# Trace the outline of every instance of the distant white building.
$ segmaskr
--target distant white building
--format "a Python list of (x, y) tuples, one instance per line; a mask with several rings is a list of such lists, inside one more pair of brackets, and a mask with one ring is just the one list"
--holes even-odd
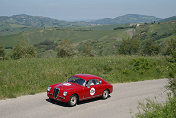
[(136, 24), (137, 27), (141, 26), (139, 25), (141, 24)]

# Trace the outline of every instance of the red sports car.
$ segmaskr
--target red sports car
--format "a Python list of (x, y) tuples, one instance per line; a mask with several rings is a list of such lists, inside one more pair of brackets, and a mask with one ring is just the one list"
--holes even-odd
[(99, 77), (94, 75), (86, 74), (78, 74), (71, 76), (66, 82), (62, 83), (54, 84), (55, 85), (50, 85), (47, 90), (47, 94), (50, 100), (52, 100), (64, 102), (69, 104), (69, 106), (75, 106), (79, 100), (80, 101), (85, 100), (93, 98), (102, 96), (103, 100), (104, 99), (108, 98), (109, 94), (112, 93), (113, 89), (113, 86), (106, 81)]

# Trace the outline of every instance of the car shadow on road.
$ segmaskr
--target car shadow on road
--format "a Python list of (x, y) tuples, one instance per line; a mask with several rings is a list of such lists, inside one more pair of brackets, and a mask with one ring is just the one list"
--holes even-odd
[(46, 99), (46, 101), (51, 103), (54, 104), (64, 107), (69, 107), (66, 103), (57, 101), (51, 100), (50, 99)]
[[(82, 101), (78, 102), (77, 105), (80, 105), (92, 102), (97, 102), (95, 101), (103, 100), (102, 97), (96, 97), (98, 98), (94, 98)], [(111, 97), (110, 94), (107, 99)]]
[[(96, 97), (98, 98), (94, 98), (82, 101), (78, 102), (77, 105), (80, 105), (92, 102), (95, 102), (103, 99), (100, 97)], [(46, 101), (51, 103), (54, 104), (64, 107), (71, 107), (67, 105), (69, 104), (62, 102), (56, 101), (48, 99), (46, 99)], [(107, 99), (108, 99), (112, 96), (109, 95)]]

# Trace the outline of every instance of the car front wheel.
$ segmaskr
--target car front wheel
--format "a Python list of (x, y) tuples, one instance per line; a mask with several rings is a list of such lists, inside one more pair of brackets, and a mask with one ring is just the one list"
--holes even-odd
[(109, 95), (109, 91), (106, 89), (103, 93), (102, 97), (103, 99), (107, 99)]
[(74, 107), (72, 106), (76, 106), (78, 99), (77, 95), (74, 94), (72, 95), (71, 96), (68, 103), (70, 105), (68, 106)]
[(49, 98), (50, 102), (54, 102), (55, 100), (51, 98)]

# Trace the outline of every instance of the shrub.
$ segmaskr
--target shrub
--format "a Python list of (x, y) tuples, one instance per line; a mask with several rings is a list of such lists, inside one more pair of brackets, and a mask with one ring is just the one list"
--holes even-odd
[(132, 67), (134, 71), (137, 71), (142, 74), (147, 70), (151, 69), (155, 64), (156, 66), (156, 63), (146, 58), (139, 58), (137, 59), (133, 59), (132, 63)]
[(65, 57), (70, 57), (76, 54), (76, 50), (71, 43), (67, 40), (63, 40), (58, 44), (57, 51), (57, 56), (62, 58)]
[(159, 48), (160, 49), (158, 44), (155, 42), (151, 40), (147, 40), (143, 42), (141, 49), (141, 53), (142, 55), (146, 55), (150, 56), (159, 54), (159, 50), (160, 52)]
[(139, 103), (138, 110), (139, 108), (139, 112), (140, 113), (136, 114), (136, 118), (175, 118), (176, 116), (176, 98), (170, 98), (169, 101), (168, 101), (164, 104), (156, 103), (156, 101), (149, 100), (148, 99), (146, 104), (142, 103)]
[(166, 50), (165, 55), (173, 55), (174, 51), (176, 48), (176, 40), (172, 40), (174, 39), (167, 41), (166, 46)]
[(88, 44), (83, 47), (83, 51), (82, 52), (84, 56), (94, 57), (95, 55), (95, 53), (92, 46)]
[(36, 55), (34, 47), (30, 45), (23, 41), (22, 41), (20, 42), (13, 48), (11, 58), (12, 56), (12, 59), (29, 58), (35, 57), (35, 53)]
[(1, 45), (0, 48), (0, 60), (3, 60), (5, 56), (5, 51), (3, 47)]
[(172, 93), (176, 98), (176, 80), (175, 76), (176, 68), (176, 49), (175, 49), (172, 54), (171, 56), (172, 57), (167, 60), (170, 62), (169, 65), (169, 70), (170, 68), (169, 73), (169, 77), (170, 77), (169, 81), (169, 85), (167, 87)]
[(140, 40), (136, 39), (128, 39), (126, 40), (122, 40), (121, 44), (118, 51), (119, 51), (120, 54), (130, 55), (137, 54), (139, 50), (140, 44), (141, 44)]

